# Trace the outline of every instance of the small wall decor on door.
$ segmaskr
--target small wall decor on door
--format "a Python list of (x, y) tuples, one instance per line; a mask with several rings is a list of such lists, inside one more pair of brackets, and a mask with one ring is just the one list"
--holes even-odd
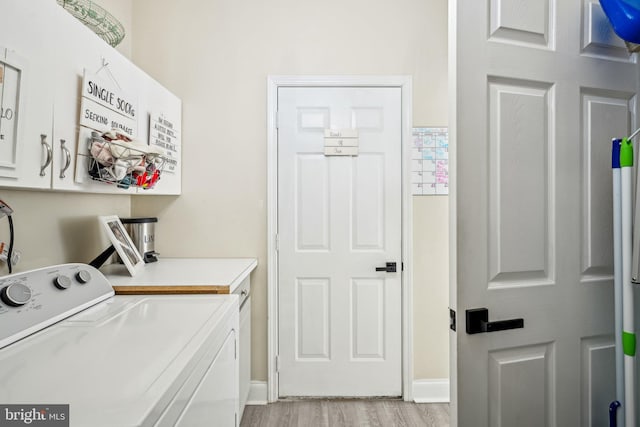
[(339, 130), (333, 129), (324, 129), (324, 152), (325, 156), (357, 156), (359, 153), (359, 135), (357, 129), (343, 129)]
[(430, 127), (418, 127), (413, 129), (412, 164), (412, 195), (448, 195), (448, 129), (443, 127), (438, 128)]

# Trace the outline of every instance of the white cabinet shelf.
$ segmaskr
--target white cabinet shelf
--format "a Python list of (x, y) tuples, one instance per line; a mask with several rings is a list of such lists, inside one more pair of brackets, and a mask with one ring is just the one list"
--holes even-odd
[[(49, 0), (0, 0), (0, 63), (20, 65), (19, 111), (15, 114), (18, 122), (16, 138), (9, 145), (0, 140), (0, 187), (28, 188), (97, 193), (128, 194), (181, 194), (181, 158), (177, 159), (178, 168), (169, 173), (163, 173), (154, 189), (144, 190), (131, 187), (127, 189), (93, 180), (87, 174), (88, 165), (87, 148), (92, 129), (80, 126), (82, 87), (82, 81), (85, 70), (111, 80), (124, 92), (138, 100), (136, 140), (148, 143), (150, 116), (157, 113), (169, 115), (177, 128), (181, 127), (181, 100), (137, 67), (53, 1)], [(8, 123), (0, 119), (0, 136)], [(179, 156), (181, 150), (179, 146), (173, 154)]]

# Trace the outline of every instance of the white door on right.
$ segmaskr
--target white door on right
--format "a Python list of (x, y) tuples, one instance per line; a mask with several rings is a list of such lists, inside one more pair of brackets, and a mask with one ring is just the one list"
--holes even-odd
[[(637, 124), (638, 67), (620, 39), (614, 36), (597, 0), (452, 0), (450, 22), (454, 113), (451, 119), (451, 141), (455, 154), (454, 174), (456, 257), (454, 305), (458, 315), (456, 373), (453, 425), (478, 427), (608, 426), (608, 405), (615, 397), (612, 253), (611, 138), (627, 136)], [(466, 333), (465, 310), (488, 308), (488, 322), (523, 318), (524, 328), (474, 334)]]

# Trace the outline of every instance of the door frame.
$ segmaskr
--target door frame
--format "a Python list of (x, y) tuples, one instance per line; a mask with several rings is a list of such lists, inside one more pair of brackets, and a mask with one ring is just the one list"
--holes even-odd
[(268, 320), (267, 365), (268, 369), (267, 388), (267, 402), (274, 402), (278, 400), (279, 392), (277, 369), (277, 358), (279, 345), (278, 328), (278, 254), (277, 250), (278, 212), (277, 200), (278, 188), (277, 174), (278, 170), (277, 156), (278, 150), (277, 119), (278, 87), (396, 87), (401, 89), (401, 128), (402, 132), (401, 151), (402, 221), (402, 260), (404, 267), (401, 278), (402, 284), (401, 324), (402, 344), (402, 394), (405, 401), (412, 401), (413, 363), (413, 244), (412, 237), (413, 225), (410, 164), (411, 158), (412, 124), (412, 77), (403, 75), (395, 76), (285, 76), (275, 75), (267, 77), (267, 209), (268, 213), (267, 236), (267, 316)]

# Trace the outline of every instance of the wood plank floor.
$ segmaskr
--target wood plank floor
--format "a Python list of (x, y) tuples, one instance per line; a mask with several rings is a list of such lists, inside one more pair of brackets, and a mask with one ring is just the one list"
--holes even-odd
[(267, 405), (257, 406), (246, 406), (240, 427), (350, 427), (354, 426), (389, 427), (409, 426), (414, 427), (449, 427), (449, 404), (417, 404), (400, 400), (380, 399), (302, 399), (300, 400), (285, 400)]

